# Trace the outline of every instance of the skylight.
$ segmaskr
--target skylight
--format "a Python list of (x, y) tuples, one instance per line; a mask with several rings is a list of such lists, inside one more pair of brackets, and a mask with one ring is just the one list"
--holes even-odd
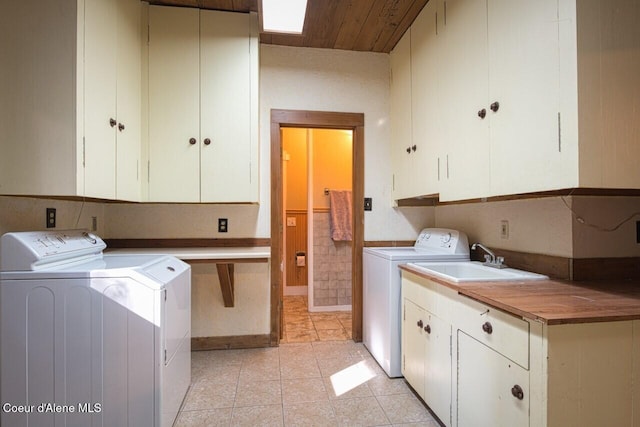
[(274, 33), (302, 34), (306, 12), (307, 0), (261, 0), (262, 6), (261, 12), (263, 32)]

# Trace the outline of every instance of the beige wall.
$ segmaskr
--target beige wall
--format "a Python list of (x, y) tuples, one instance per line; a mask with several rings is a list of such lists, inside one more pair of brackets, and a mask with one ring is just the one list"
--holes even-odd
[[(567, 196), (480, 203), (446, 205), (435, 208), (435, 226), (459, 229), (468, 234), (470, 243), (480, 242), (491, 248), (495, 248), (575, 258), (606, 257), (640, 257), (640, 245), (636, 243), (636, 221), (640, 220), (640, 197), (593, 197)], [(509, 239), (502, 239), (500, 233), (502, 220), (509, 220)], [(626, 219), (630, 219), (615, 230), (610, 230)]]
[[(468, 235), (470, 243), (479, 242), (491, 248), (496, 248), (567, 257), (572, 257), (571, 214), (560, 198), (541, 198), (481, 203), (458, 204), (439, 206), (435, 209), (436, 226), (462, 230)], [(500, 233), (502, 220), (507, 220), (509, 224), (509, 239), (502, 239)]]
[[(640, 244), (636, 243), (636, 222), (640, 220), (640, 197), (583, 197), (573, 196), (571, 200), (571, 205), (574, 215), (572, 223), (573, 235), (573, 257), (578, 258), (603, 257), (640, 257)], [(579, 222), (577, 218), (582, 218)]]
[(91, 229), (92, 217), (96, 217), (98, 225), (96, 232), (99, 236), (104, 236), (106, 223), (105, 204), (92, 202), (70, 201), (54, 199), (43, 199), (24, 197), (18, 197), (0, 196), (0, 235), (13, 231), (28, 231), (46, 229), (46, 208), (56, 208), (57, 225), (56, 229), (61, 230), (79, 228)]

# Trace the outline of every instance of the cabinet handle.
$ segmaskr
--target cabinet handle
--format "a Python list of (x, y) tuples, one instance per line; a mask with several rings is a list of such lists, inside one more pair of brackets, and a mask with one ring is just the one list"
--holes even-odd
[(430, 325), (426, 325), (424, 328), (425, 332), (427, 332), (429, 334), (431, 333), (431, 329)]
[(490, 322), (486, 322), (482, 325), (482, 329), (485, 333), (490, 334), (492, 334), (493, 328), (492, 330), (492, 326)]
[(118, 126), (119, 131), (123, 131), (125, 129), (125, 125), (121, 123), (119, 123)]
[(422, 320), (418, 320), (417, 325), (420, 328), (424, 327), (423, 326), (423, 322)]
[(191, 145), (195, 145), (197, 141), (196, 140), (195, 138), (191, 138), (190, 137), (189, 142)]
[(495, 101), (497, 102), (493, 102), (490, 106), (491, 111), (495, 112), (494, 113), (498, 111), (500, 106), (499, 102)]
[(411, 149), (414, 153), (417, 149), (417, 146), (415, 145), (414, 144), (411, 148)]
[(205, 138), (204, 140), (204, 144), (206, 145), (210, 145), (211, 143), (211, 139), (209, 138)]
[(115, 127), (117, 123), (116, 119), (110, 118), (109, 123), (111, 127)]
[(520, 400), (523, 400), (524, 396), (524, 394), (523, 389), (517, 384), (512, 387), (511, 392), (513, 396)]
[(406, 150), (406, 151), (409, 155), (411, 152), (411, 147), (407, 147)]
[(482, 119), (484, 119), (486, 116), (486, 109), (482, 108), (484, 109), (479, 110), (478, 112), (478, 116)]

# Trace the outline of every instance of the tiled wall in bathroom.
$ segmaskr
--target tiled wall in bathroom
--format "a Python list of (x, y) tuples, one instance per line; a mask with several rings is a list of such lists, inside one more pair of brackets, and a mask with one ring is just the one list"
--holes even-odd
[(352, 265), (351, 242), (335, 242), (330, 238), (329, 219), (329, 213), (318, 212), (313, 214), (313, 255), (314, 259), (313, 264), (314, 279), (313, 302), (314, 307), (351, 305), (351, 277)]

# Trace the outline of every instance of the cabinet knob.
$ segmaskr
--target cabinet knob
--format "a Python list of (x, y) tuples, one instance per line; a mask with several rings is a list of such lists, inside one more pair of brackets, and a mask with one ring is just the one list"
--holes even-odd
[(492, 326), (490, 322), (486, 322), (482, 325), (482, 329), (485, 333), (490, 334), (492, 334), (493, 328), (492, 330)]
[(417, 325), (420, 328), (424, 327), (422, 326), (424, 325), (422, 320), (418, 320)]
[(479, 110), (478, 112), (478, 116), (482, 119), (484, 119), (486, 116), (486, 109), (482, 108), (484, 109)]
[(411, 152), (411, 147), (407, 147), (406, 150), (406, 151), (409, 155)]
[(204, 140), (204, 144), (206, 145), (210, 145), (211, 143), (211, 139), (209, 138), (205, 138)]
[(414, 153), (417, 149), (417, 146), (415, 145), (414, 144), (411, 148), (411, 149)]
[(524, 396), (524, 394), (523, 389), (517, 384), (512, 387), (511, 392), (513, 396), (520, 400), (523, 400)]
[(189, 142), (191, 145), (195, 145), (197, 141), (196, 140), (195, 138), (191, 138), (190, 137)]
[(116, 119), (110, 118), (109, 123), (111, 127), (115, 127), (117, 123)]
[(493, 102), (490, 106), (491, 111), (495, 112), (494, 113), (498, 111), (500, 106), (499, 102), (495, 101), (497, 102)]
[(426, 325), (424, 328), (425, 332), (427, 332), (429, 334), (431, 333), (431, 329), (430, 325)]
[(119, 131), (123, 131), (125, 129), (125, 125), (121, 123), (119, 123), (118, 126)]

